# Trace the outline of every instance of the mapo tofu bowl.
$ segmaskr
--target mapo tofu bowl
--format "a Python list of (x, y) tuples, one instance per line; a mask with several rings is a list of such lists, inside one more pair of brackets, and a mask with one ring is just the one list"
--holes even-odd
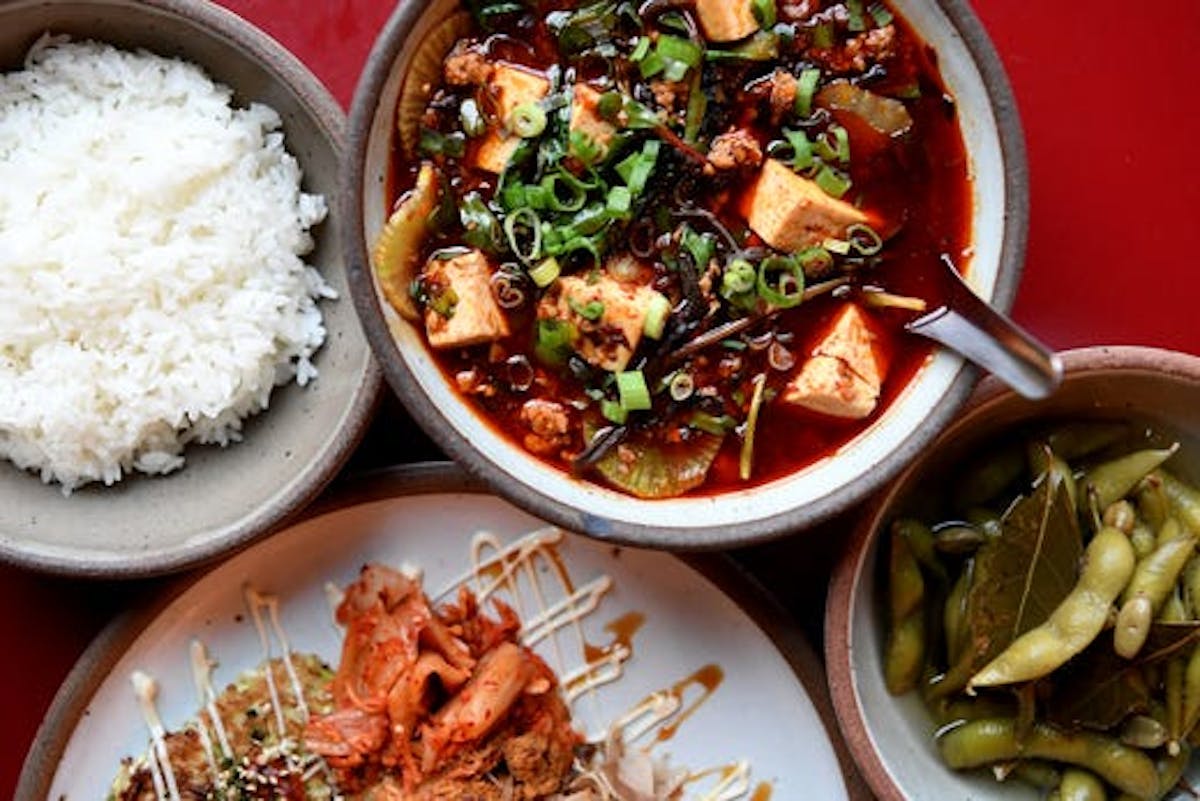
[[(1063, 797), (1165, 798), (1188, 767), (1200, 705), (1193, 664), (1197, 631), (1193, 586), (1200, 569), (1195, 547), (1200, 530), (1200, 427), (1194, 409), (1200, 398), (1200, 359), (1192, 355), (1143, 347), (1095, 347), (1065, 352), (1065, 381), (1055, 397), (1039, 402), (1023, 400), (991, 378), (981, 385), (963, 414), (872, 502), (833, 573), (826, 613), (826, 661), (837, 718), (853, 754), (877, 798), (1036, 798), (1061, 787)], [(1093, 794), (1068, 796), (1067, 788), (1089, 785)]]
[(781, 535), (843, 510), (878, 487), (948, 421), (969, 391), (975, 375), (957, 356), (935, 350), (903, 332), (903, 324), (941, 300), (938, 260), (950, 258), (987, 300), (1007, 310), (1019, 277), (1026, 228), (1024, 152), (1018, 120), (1000, 64), (974, 15), (961, 3), (602, 3), (438, 3), (399, 7), (377, 43), (355, 98), (343, 202), (351, 231), (346, 243), (358, 311), (390, 382), (417, 419), (451, 455), (518, 504), (572, 529), (611, 540), (678, 548), (721, 547)]

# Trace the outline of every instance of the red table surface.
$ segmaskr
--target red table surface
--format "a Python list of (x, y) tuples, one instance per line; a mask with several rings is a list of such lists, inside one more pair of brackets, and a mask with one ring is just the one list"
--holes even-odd
[[(1025, 127), (1031, 174), (1031, 230), (1026, 269), (1014, 313), (1018, 321), (1054, 348), (1117, 343), (1163, 346), (1200, 354), (1200, 285), (1191, 237), (1200, 229), (1192, 216), (1200, 212), (1200, 176), (1195, 145), (1200, 138), (1200, 59), (1200, 1), (1160, 0), (1149, 12), (1119, 0), (1095, 0), (1085, 5), (1064, 0), (1033, 4), (996, 0), (973, 0), (997, 47), (1015, 88)], [(0, 566), (0, 638), (5, 656), (0, 662), (0, 726), (0, 797), (11, 797), (23, 757), (58, 686), (91, 638), (120, 610), (153, 592), (157, 585), (74, 582)], [(374, 37), (390, 13), (390, 5), (378, 0), (222, 0), (223, 4), (265, 29), (304, 60), (346, 107)], [(787, 574), (765, 575), (799, 616), (807, 631), (819, 633), (821, 591), (778, 585)], [(383, 415), (403, 415), (395, 401), (385, 404)]]

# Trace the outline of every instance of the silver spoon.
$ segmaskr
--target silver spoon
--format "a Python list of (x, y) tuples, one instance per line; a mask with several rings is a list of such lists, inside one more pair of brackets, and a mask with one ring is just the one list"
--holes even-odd
[(936, 309), (907, 324), (906, 330), (936, 341), (990, 372), (1024, 397), (1035, 400), (1046, 398), (1054, 392), (1061, 383), (1063, 369), (1060, 357), (1040, 343), (1008, 317), (997, 311), (977, 296), (947, 257), (940, 259), (950, 278), (950, 290), (946, 305)]

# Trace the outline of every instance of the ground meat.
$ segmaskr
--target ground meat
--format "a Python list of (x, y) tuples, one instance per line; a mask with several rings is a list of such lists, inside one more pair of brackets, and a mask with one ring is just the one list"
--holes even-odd
[(867, 68), (868, 64), (879, 63), (891, 58), (894, 54), (895, 29), (892, 24), (884, 27), (870, 30), (848, 41), (845, 48), (845, 55), (851, 59), (856, 70), (863, 71)]
[(755, 137), (744, 129), (736, 129), (716, 137), (713, 141), (708, 156), (709, 163), (717, 170), (731, 170), (745, 168), (756, 168), (762, 164), (763, 154), (761, 146)]
[(798, 82), (796, 77), (785, 70), (777, 69), (770, 77), (770, 104), (772, 125), (777, 126), (794, 110), (798, 88)]
[(564, 406), (556, 402), (534, 399), (526, 402), (522, 407), (520, 415), (522, 420), (529, 428), (531, 433), (527, 434), (524, 439), (525, 447), (532, 452), (541, 455), (548, 455), (569, 444), (570, 419)]
[(447, 56), (444, 62), (444, 74), (446, 83), (452, 86), (482, 86), (489, 81), (495, 68), (480, 50), (460, 40)]
[(782, 19), (793, 23), (806, 21), (814, 15), (819, 9), (820, 3), (816, 0), (790, 0), (779, 5), (779, 14)]
[(663, 80), (652, 80), (649, 85), (656, 102), (660, 107), (669, 111), (674, 111), (686, 100), (689, 90), (688, 85), (682, 82), (675, 82)]

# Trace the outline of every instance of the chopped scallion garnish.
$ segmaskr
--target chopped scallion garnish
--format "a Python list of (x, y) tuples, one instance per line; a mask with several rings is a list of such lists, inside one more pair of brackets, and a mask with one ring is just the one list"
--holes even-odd
[(568, 298), (568, 304), (571, 310), (587, 321), (594, 322), (598, 321), (603, 317), (605, 309), (604, 304), (598, 300), (594, 300), (590, 301), (585, 304), (581, 304), (573, 298)]
[(751, 8), (755, 18), (759, 24), (764, 29), (771, 29), (775, 24), (777, 19), (776, 6), (775, 0), (752, 0)]
[(538, 103), (524, 103), (514, 108), (507, 122), (508, 128), (519, 137), (526, 139), (540, 136), (545, 130), (547, 123), (547, 116), (545, 111)]
[(631, 60), (636, 63), (641, 61), (646, 57), (650, 50), (652, 43), (650, 37), (644, 36), (638, 38), (637, 42), (630, 56)]
[(744, 259), (735, 259), (726, 267), (722, 279), (721, 293), (723, 297), (729, 298), (735, 295), (750, 291), (754, 288), (757, 277), (757, 272), (752, 264)]
[(504, 232), (510, 249), (515, 256), (525, 264), (530, 264), (540, 258), (542, 250), (542, 230), (540, 217), (534, 209), (526, 207), (512, 212), (506, 216), (504, 223)]
[(848, 255), (851, 250), (851, 244), (848, 240), (835, 239), (831, 238), (823, 241), (823, 248), (832, 253), (839, 255)]
[(851, 179), (845, 174), (828, 165), (823, 165), (814, 179), (815, 183), (827, 194), (835, 198), (843, 197), (852, 185)]
[(803, 70), (798, 78), (795, 106), (797, 115), (802, 118), (808, 118), (812, 112), (812, 103), (821, 74), (818, 68), (808, 68)]
[(865, 256), (875, 256), (882, 250), (883, 244), (882, 238), (873, 228), (866, 224), (856, 223), (847, 228), (846, 235), (850, 245), (858, 254)]
[(670, 314), (671, 308), (670, 302), (665, 295), (656, 292), (650, 300), (643, 323), (643, 333), (650, 339), (657, 340), (661, 338), (664, 332), (666, 322)]
[(812, 46), (819, 49), (828, 49), (833, 47), (834, 39), (834, 32), (832, 23), (827, 22), (823, 22), (812, 27)]
[(610, 399), (603, 399), (600, 403), (600, 410), (602, 415), (611, 422), (618, 425), (624, 425), (628, 416), (628, 410), (623, 407), (621, 403)]
[(631, 215), (632, 201), (632, 192), (627, 186), (617, 186), (610, 189), (607, 199), (606, 208), (611, 217), (622, 219), (626, 219)]
[(671, 398), (677, 402), (682, 402), (687, 400), (693, 395), (695, 388), (694, 380), (691, 374), (684, 370), (679, 370), (671, 378), (669, 385), (669, 393)]
[(847, 0), (846, 4), (848, 12), (848, 30), (852, 32), (861, 32), (866, 30), (866, 24), (864, 16), (863, 0)]
[(733, 418), (727, 415), (714, 415), (699, 411), (695, 411), (688, 422), (688, 426), (715, 436), (722, 436), (735, 428), (737, 424)]
[(652, 408), (652, 399), (643, 374), (640, 370), (618, 372), (615, 377), (621, 405), (626, 411), (635, 411), (648, 410)]
[(834, 265), (834, 259), (826, 248), (814, 246), (802, 251), (795, 256), (805, 275), (820, 276), (832, 269)]
[(799, 305), (803, 299), (805, 283), (804, 272), (799, 262), (793, 258), (781, 256), (769, 256), (760, 263), (757, 276), (756, 288), (760, 297), (773, 307), (787, 309)]
[(850, 161), (850, 143), (848, 131), (842, 126), (837, 124), (831, 124), (824, 133), (818, 139), (816, 145), (817, 154), (824, 160), (828, 162), (836, 161), (843, 165), (848, 165)]
[(561, 270), (559, 263), (553, 256), (545, 259), (529, 270), (529, 276), (536, 286), (540, 288), (544, 288), (550, 285), (559, 277)]
[(894, 17), (888, 8), (882, 3), (877, 2), (870, 6), (869, 12), (878, 27), (885, 27), (894, 21)]

